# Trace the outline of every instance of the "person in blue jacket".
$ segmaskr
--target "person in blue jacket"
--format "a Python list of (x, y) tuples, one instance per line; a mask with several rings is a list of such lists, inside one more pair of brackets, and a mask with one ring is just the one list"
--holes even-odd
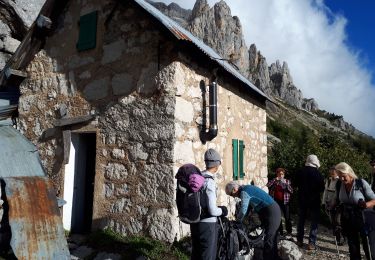
[(268, 193), (257, 187), (252, 185), (240, 185), (232, 180), (231, 182), (227, 183), (225, 188), (226, 194), (235, 197), (239, 197), (241, 200), (241, 209), (236, 217), (238, 221), (242, 222), (245, 217), (249, 216), (249, 209), (252, 208), (255, 213), (258, 213), (261, 223), (265, 230), (263, 254), (263, 260), (270, 260), (279, 259), (277, 248), (278, 240), (278, 231), (281, 219), (281, 212), (279, 206)]

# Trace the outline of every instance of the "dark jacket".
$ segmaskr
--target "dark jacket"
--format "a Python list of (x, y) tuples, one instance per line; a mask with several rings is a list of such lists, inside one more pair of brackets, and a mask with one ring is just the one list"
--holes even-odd
[(324, 190), (324, 178), (316, 167), (306, 166), (297, 173), (296, 178), (296, 185), (298, 189), (298, 198), (300, 203), (308, 207), (320, 207), (321, 199), (321, 194)]

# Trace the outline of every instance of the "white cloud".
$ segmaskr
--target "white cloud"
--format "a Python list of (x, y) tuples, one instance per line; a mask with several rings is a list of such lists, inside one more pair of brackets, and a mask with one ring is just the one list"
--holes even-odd
[[(371, 72), (366, 69), (358, 50), (350, 49), (346, 43), (347, 37), (345, 27), (348, 22), (345, 17), (331, 12), (324, 4), (324, 0), (226, 0), (232, 11), (232, 15), (237, 15), (241, 21), (247, 45), (255, 43), (257, 47), (266, 58), (269, 64), (277, 60), (284, 61), (288, 63), (295, 85), (302, 90), (304, 97), (308, 98), (313, 97), (317, 100), (320, 108), (336, 114), (343, 115), (345, 120), (349, 122), (362, 131), (375, 136), (375, 118), (374, 114), (375, 87), (371, 85)], [(195, 1), (191, 0), (175, 0), (174, 2), (187, 9), (192, 9)], [(211, 6), (218, 1), (210, 0), (208, 2)], [(167, 3), (173, 2), (168, 0), (161, 1)]]

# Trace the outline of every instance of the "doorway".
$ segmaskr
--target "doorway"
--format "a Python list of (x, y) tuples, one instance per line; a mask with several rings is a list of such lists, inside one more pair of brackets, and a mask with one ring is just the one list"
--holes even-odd
[(68, 230), (72, 233), (86, 233), (91, 231), (93, 208), (94, 182), (95, 172), (96, 144), (96, 133), (71, 133), (71, 140), (69, 158), (69, 163), (65, 166), (64, 187), (64, 199), (67, 203), (63, 206), (63, 221), (64, 229)]

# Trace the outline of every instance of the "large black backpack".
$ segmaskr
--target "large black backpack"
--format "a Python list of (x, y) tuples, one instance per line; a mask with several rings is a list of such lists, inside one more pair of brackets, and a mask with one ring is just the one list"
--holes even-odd
[(226, 218), (219, 218), (220, 226), (221, 226), (219, 231), (218, 240), (217, 256), (217, 260), (233, 260), (238, 259), (239, 254), (245, 255), (249, 253), (251, 248), (251, 244), (246, 233), (243, 229), (243, 226), (237, 222), (233, 221), (230, 221)]
[(185, 164), (179, 168), (177, 173), (175, 177), (177, 179), (176, 200), (177, 207), (178, 211), (178, 215), (181, 221), (187, 224), (197, 223), (203, 218), (209, 217), (207, 209), (202, 207), (202, 201), (204, 198), (206, 185), (205, 184), (207, 178), (213, 178), (207, 175), (203, 176), (201, 172), (195, 165), (191, 164)]

